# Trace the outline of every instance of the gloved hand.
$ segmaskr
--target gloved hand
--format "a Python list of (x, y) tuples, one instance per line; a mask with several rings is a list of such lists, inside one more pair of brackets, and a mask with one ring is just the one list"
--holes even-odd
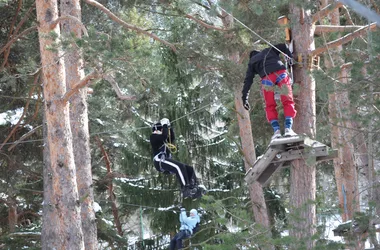
[(183, 206), (182, 208), (181, 206), (180, 211), (186, 211), (186, 210)]
[(163, 174), (168, 175), (170, 175), (172, 173), (166, 170), (165, 171), (164, 169)]
[(245, 109), (249, 111), (250, 110), (250, 106), (248, 100), (245, 100), (245, 102), (243, 102), (243, 105)]
[(160, 122), (162, 125), (166, 125), (165, 124), (169, 127), (170, 126), (170, 122), (168, 118), (162, 118)]

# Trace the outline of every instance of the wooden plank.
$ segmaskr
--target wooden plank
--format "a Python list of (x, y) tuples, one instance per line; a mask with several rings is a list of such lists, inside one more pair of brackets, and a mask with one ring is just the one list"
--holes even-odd
[(271, 141), (270, 146), (274, 146), (286, 144), (292, 144), (301, 142), (302, 144), (304, 141), (304, 137), (302, 136), (295, 136), (291, 137), (282, 137)]
[[(337, 157), (338, 157), (338, 150), (333, 150), (329, 149), (328, 152), (328, 154), (324, 156), (317, 156), (316, 158), (316, 162), (319, 162), (331, 160)], [(286, 168), (290, 166), (291, 166), (291, 161), (284, 161), (282, 167), (282, 168)]]
[(248, 184), (250, 184), (257, 180), (262, 173), (269, 165), (273, 159), (279, 151), (278, 149), (268, 148), (264, 155), (257, 159), (252, 168), (249, 169), (246, 174), (245, 179)]
[(289, 151), (279, 152), (273, 160), (272, 163), (288, 161), (294, 160), (302, 158), (302, 156), (303, 150), (291, 150)]
[(272, 141), (263, 155), (257, 159), (252, 168), (248, 170), (245, 177), (245, 181), (250, 184), (256, 181), (260, 182), (262, 185), (266, 185), (274, 174), (277, 171), (281, 168), (291, 165), (291, 162), (298, 159), (304, 159), (307, 164), (310, 165), (314, 164), (319, 161), (324, 161), (333, 159), (337, 157), (337, 150), (332, 150), (326, 145), (317, 141), (313, 140), (303, 134), (302, 136), (288, 137), (279, 138)]
[(327, 147), (326, 145), (322, 143), (311, 139), (312, 138), (306, 137), (304, 139), (304, 143), (306, 146), (315, 148), (318, 147)]
[(284, 163), (275, 163), (277, 164), (271, 163), (259, 177), (257, 180), (262, 186), (266, 186), (270, 181), (271, 179), (278, 170), (280, 170), (283, 164)]
[(338, 157), (338, 150), (329, 150), (328, 153), (328, 155), (324, 156), (318, 156), (316, 160), (317, 160), (317, 162), (330, 160)]
[(301, 149), (285, 151), (277, 153), (275, 158), (273, 159), (272, 163), (288, 161), (290, 161), (305, 158), (305, 159), (311, 157), (326, 157), (329, 155), (328, 148), (318, 148), (314, 149), (309, 149), (311, 150), (305, 149)]

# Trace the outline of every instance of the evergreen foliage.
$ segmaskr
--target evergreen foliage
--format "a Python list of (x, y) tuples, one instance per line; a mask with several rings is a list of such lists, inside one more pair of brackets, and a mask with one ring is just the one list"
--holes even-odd
[[(88, 98), (95, 200), (102, 208), (103, 212), (97, 214), (99, 244), (107, 248), (127, 249), (133, 238), (141, 235), (141, 228), (157, 238), (153, 244), (163, 243), (179, 229), (179, 206), (198, 209), (201, 213), (201, 230), (184, 243), (194, 249), (257, 249), (263, 246), (275, 245), (279, 250), (291, 246), (296, 240), (283, 234), (291, 227), (288, 223), (289, 170), (283, 170), (274, 177), (265, 194), (271, 220), (273, 238), (268, 237), (265, 230), (253, 222), (252, 207), (244, 178), (245, 172), (241, 154), (233, 95), (234, 86), (243, 81), (247, 60), (240, 65), (230, 61), (225, 57), (232, 48), (241, 52), (268, 47), (264, 42), (251, 46), (258, 38), (247, 29), (236, 23), (231, 32), (237, 35), (229, 39), (227, 32), (207, 28), (184, 16), (188, 14), (210, 25), (221, 27), (218, 8), (214, 5), (209, 9), (203, 7), (200, 1), (160, 1), (109, 0), (101, 2), (124, 21), (148, 30), (176, 46), (177, 53), (148, 37), (122, 27), (111, 20), (101, 11), (83, 3), (82, 20), (88, 32), (88, 37), (84, 36), (80, 39), (65, 37), (55, 46), (62, 46), (66, 52), (75, 46), (82, 50), (86, 75), (101, 66), (104, 73), (113, 76), (124, 94), (137, 96), (135, 101), (120, 101), (108, 81), (99, 79), (92, 82), (93, 94)], [(12, 133), (9, 143), (15, 142), (35, 127), (36, 131), (21, 144), (5, 144), (0, 153), (0, 245), (12, 249), (40, 249), (39, 238), (12, 237), (12, 231), (38, 234), (41, 230), (42, 182), (42, 128), (43, 100), (40, 80), (36, 79), (40, 73), (40, 63), (37, 32), (32, 32), (13, 43), (6, 61), (2, 52), (0, 62), (0, 115), (20, 110), (26, 113), (14, 133), (15, 123), (0, 123), (0, 144)], [(349, 84), (332, 84), (341, 64), (313, 72), (317, 83), (317, 140), (330, 146), (331, 122), (328, 117), (328, 95), (334, 92), (349, 91), (351, 106), (343, 109), (357, 125), (357, 129), (373, 135), (374, 145), (378, 146), (379, 94), (377, 56), (380, 49), (378, 31), (362, 39), (358, 38), (345, 45), (341, 55), (345, 62), (353, 62)], [(195, 167), (199, 180), (208, 190), (207, 195), (197, 201), (181, 200), (179, 186), (175, 176), (160, 174), (154, 169), (149, 141), (152, 124), (164, 117), (169, 118), (175, 131), (177, 152), (173, 154), (173, 158)], [(264, 1), (216, 1), (219, 5), (273, 44), (284, 42), (283, 29), (276, 24), (277, 17), (288, 14), (288, 2), (279, 0)], [(320, 220), (339, 213), (332, 163), (328, 162), (318, 166), (317, 209)], [(272, 130), (266, 123), (257, 77), (251, 90), (250, 101), (252, 105), (251, 117), (257, 157), (267, 148)], [(0, 48), (8, 43), (17, 7), (14, 1), (0, 0)], [(119, 236), (114, 225), (107, 224), (114, 221), (108, 189), (111, 183), (124, 234)], [(341, 249), (343, 244), (329, 241), (324, 235), (324, 229), (319, 227), (317, 249)], [(33, 6), (32, 1), (24, 1), (16, 19), (16, 26)], [(15, 204), (18, 217), (14, 230), (9, 227), (10, 204)], [(103, 153), (99, 149), (98, 138), (110, 158), (113, 177), (108, 175)], [(30, 11), (21, 30), (36, 26), (35, 11)], [(317, 47), (337, 38), (337, 33), (315, 38)], [(354, 24), (367, 25), (362, 17), (352, 14)], [(137, 230), (128, 228), (127, 223), (135, 219)], [(360, 69), (367, 64), (368, 76), (363, 76)], [(374, 158), (379, 159), (379, 152), (375, 146)], [(315, 12), (318, 8), (313, 2), (311, 9)], [(374, 216), (368, 208), (367, 214)]]

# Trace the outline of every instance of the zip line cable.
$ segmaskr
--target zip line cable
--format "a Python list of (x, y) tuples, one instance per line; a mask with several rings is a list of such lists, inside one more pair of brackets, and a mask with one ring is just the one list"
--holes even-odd
[[(140, 130), (144, 129), (151, 128), (151, 126), (144, 126), (140, 127), (127, 129), (114, 130), (92, 133), (89, 135), (92, 136), (104, 134), (108, 134), (124, 132), (128, 132)], [(213, 102), (210, 103), (199, 108), (195, 109), (176, 119), (172, 121), (172, 123), (179, 120), (184, 118), (192, 114), (200, 111), (203, 109), (204, 109), (213, 104)], [(19, 142), (9, 142), (3, 144), (5, 145), (10, 145), (27, 143), (38, 142), (42, 142), (45, 140), (43, 139), (37, 139), (33, 140), (27, 140)], [(220, 99), (221, 101), (227, 98), (228, 97), (225, 97)]]
[(286, 57), (284, 58), (290, 59), (290, 57), (280, 50), (267, 40), (261, 36), (257, 33), (242, 22), (231, 14), (231, 13), (228, 12), (223, 8), (215, 2), (215, 5), (229, 15), (240, 24), (245, 28), (250, 31), (259, 38), (265, 42), (270, 46), (275, 49), (280, 53)]
[[(215, 1), (215, 5), (229, 15), (240, 24), (259, 38), (265, 42), (270, 46), (275, 49), (280, 53), (285, 56), (285, 58), (291, 59), (290, 58), (290, 57), (280, 50), (267, 40), (261, 36), (242, 22), (238, 19), (228, 12), (218, 4)], [(150, 126), (143, 126), (145, 127), (141, 127), (132, 129), (127, 129), (111, 131), (107, 131), (94, 133), (89, 136), (91, 136), (103, 134), (117, 133), (127, 131), (133, 131), (141, 129), (150, 128)], [(194, 110), (172, 121), (173, 122), (177, 121), (201, 110), (213, 104), (214, 103), (211, 103), (204, 106)], [(32, 142), (41, 142), (44, 140), (42, 139), (36, 140), (31, 140), (19, 142), (11, 142), (3, 144), (5, 145), (12, 145), (18, 143), (18, 144)]]
[[(280, 53), (286, 57), (284, 58), (288, 58), (290, 57), (280, 50), (267, 40), (261, 36), (242, 22), (215, 2), (215, 5), (229, 15), (240, 24), (245, 28), (261, 39), (265, 42), (270, 46), (275, 49)], [(98, 132), (96, 133), (90, 134), (90, 136), (98, 135), (103, 134), (117, 133), (130, 131), (134, 131), (147, 128), (150, 128), (150, 126), (145, 126), (143, 127), (136, 128), (130, 129), (126, 129), (111, 131)], [(172, 121), (173, 122), (177, 121), (201, 110), (213, 104), (214, 103), (211, 103), (206, 105), (192, 111)], [(43, 142), (43, 139), (38, 139), (34, 140), (27, 140), (20, 142), (12, 142), (4, 143), (4, 145), (12, 145), (17, 143), (19, 144), (33, 142)]]

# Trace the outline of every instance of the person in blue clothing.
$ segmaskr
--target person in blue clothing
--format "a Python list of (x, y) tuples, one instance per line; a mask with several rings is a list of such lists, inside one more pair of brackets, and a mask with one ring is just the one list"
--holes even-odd
[(190, 211), (190, 215), (188, 218), (185, 208), (181, 208), (181, 210), (179, 218), (181, 225), (180, 230), (173, 238), (170, 243), (170, 245), (169, 250), (182, 249), (182, 240), (188, 238), (193, 234), (193, 230), (200, 221), (200, 218), (196, 209), (191, 209)]

